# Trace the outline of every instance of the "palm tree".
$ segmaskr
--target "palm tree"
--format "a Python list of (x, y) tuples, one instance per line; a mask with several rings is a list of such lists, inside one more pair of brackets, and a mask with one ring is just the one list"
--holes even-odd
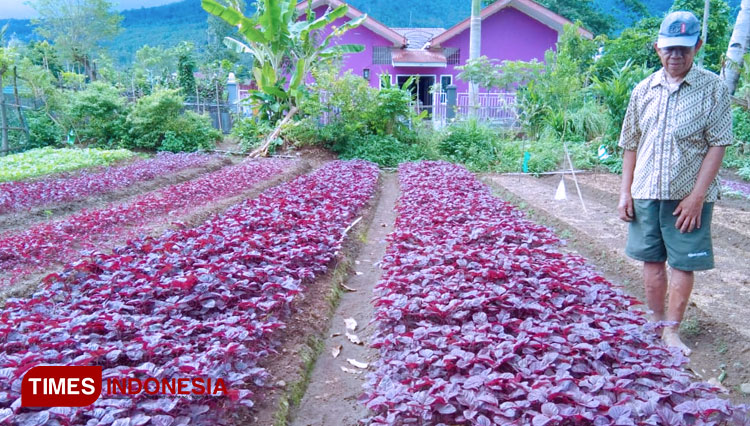
[(730, 40), (725, 63), (722, 69), (722, 76), (729, 89), (730, 95), (734, 93), (738, 83), (740, 72), (743, 62), (743, 57), (748, 48), (748, 44), (750, 41), (750, 0), (742, 0), (739, 11)]
[[(470, 30), (469, 60), (475, 60), (480, 57), (481, 45), (481, 0), (472, 0)], [(476, 112), (478, 104), (478, 84), (473, 82), (469, 84), (469, 109), (472, 116), (476, 115)]]

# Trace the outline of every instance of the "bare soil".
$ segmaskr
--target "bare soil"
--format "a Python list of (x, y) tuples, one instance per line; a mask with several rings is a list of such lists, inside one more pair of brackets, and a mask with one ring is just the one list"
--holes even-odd
[[(330, 322), (322, 352), (315, 365), (307, 391), (290, 424), (294, 426), (335, 425), (356, 425), (368, 415), (365, 407), (357, 402), (357, 398), (361, 395), (369, 367), (377, 358), (377, 351), (369, 346), (369, 341), (375, 331), (375, 325), (371, 323), (374, 313), (372, 302), (374, 285), (380, 280), (382, 272), (378, 264), (385, 254), (387, 236), (393, 229), (396, 217), (395, 205), (399, 194), (397, 176), (392, 173), (385, 175), (380, 200), (366, 235), (366, 240), (353, 266), (353, 272), (345, 284), (356, 291), (343, 294), (340, 305)], [(345, 319), (353, 318), (357, 324), (356, 330), (346, 330)], [(355, 335), (364, 343), (360, 345), (352, 343), (346, 336), (347, 332)], [(362, 369), (349, 363), (349, 359), (368, 364), (368, 368)], [(332, 356), (335, 349), (341, 351), (337, 357)]]
[[(314, 424), (337, 425), (354, 424), (367, 412), (355, 402), (360, 393), (365, 371), (346, 363), (346, 357), (367, 363), (373, 359), (375, 353), (367, 344), (367, 339), (374, 329), (367, 327), (373, 309), (370, 303), (372, 287), (378, 280), (380, 273), (375, 264), (383, 256), (385, 244), (384, 237), (391, 231), (395, 217), (393, 210), (398, 193), (395, 174), (381, 175), (378, 192), (362, 214), (362, 219), (348, 234), (338, 261), (331, 267), (330, 272), (307, 286), (304, 298), (295, 304), (293, 316), (282, 331), (276, 336), (282, 343), (277, 353), (265, 359), (262, 364), (271, 374), (270, 386), (255, 390), (258, 399), (254, 411), (241, 419), (240, 424), (285, 425), (294, 417), (293, 425), (311, 418)], [(344, 317), (354, 317), (359, 325), (353, 333), (363, 340), (363, 345), (354, 345), (344, 337)], [(344, 346), (340, 356), (332, 363), (331, 349), (339, 345)], [(338, 365), (360, 371), (356, 374), (343, 372)]]
[[(738, 391), (741, 384), (750, 382), (750, 327), (747, 322), (750, 312), (750, 270), (747, 265), (750, 254), (750, 200), (723, 200), (715, 204), (712, 228), (716, 269), (696, 274), (696, 283), (681, 332), (683, 339), (693, 351), (689, 367), (700, 380), (717, 379), (724, 370), (726, 378), (722, 383), (727, 389), (732, 400), (749, 403), (750, 397)], [(499, 195), (530, 213), (532, 219), (552, 227), (568, 244), (568, 250), (582, 255), (613, 283), (623, 287), (629, 293), (643, 302), (641, 263), (627, 257), (624, 252), (628, 226), (617, 217), (616, 208), (618, 200), (620, 177), (612, 174), (577, 175), (585, 209), (581, 205), (573, 178), (565, 177), (567, 199), (558, 201), (554, 198), (561, 176), (538, 178), (522, 176), (485, 175), (484, 180), (498, 190)]]

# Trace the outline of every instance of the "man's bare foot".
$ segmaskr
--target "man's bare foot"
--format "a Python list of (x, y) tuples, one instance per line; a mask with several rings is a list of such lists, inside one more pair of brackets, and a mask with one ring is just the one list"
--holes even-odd
[(678, 330), (674, 329), (671, 327), (666, 327), (663, 331), (662, 335), (662, 339), (667, 346), (674, 347), (682, 351), (685, 356), (689, 356), (692, 352), (680, 339)]

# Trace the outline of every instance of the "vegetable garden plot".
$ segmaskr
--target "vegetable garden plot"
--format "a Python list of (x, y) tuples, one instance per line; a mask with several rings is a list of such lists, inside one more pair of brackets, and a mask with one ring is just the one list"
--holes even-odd
[[(274, 349), (273, 331), (284, 327), (284, 320), (293, 310), (292, 303), (305, 291), (305, 283), (324, 272), (342, 246), (343, 232), (373, 195), (378, 177), (378, 168), (368, 162), (331, 162), (317, 171), (266, 191), (257, 198), (237, 205), (196, 228), (164, 233), (163, 237), (139, 239), (109, 255), (97, 254), (80, 260), (60, 274), (48, 276), (46, 286), (30, 299), (10, 299), (0, 317), (0, 422), (13, 416), (14, 422), (31, 424), (45, 415), (64, 424), (134, 425), (207, 424), (224, 424), (238, 404), (253, 406), (253, 394), (248, 384), (262, 385), (266, 372), (256, 364)], [(104, 378), (147, 375), (158, 379), (182, 376), (223, 378), (229, 390), (229, 397), (154, 398), (141, 394), (134, 398), (112, 398), (104, 395), (91, 407), (35, 411), (20, 408), (20, 385), (22, 374), (33, 366), (44, 363), (63, 365), (102, 365)]]
[(20, 181), (0, 183), (0, 214), (49, 205), (57, 203), (77, 201), (89, 196), (102, 194), (126, 187), (138, 182), (147, 181), (171, 173), (190, 168), (202, 166), (220, 157), (219, 155), (210, 155), (198, 153), (183, 153), (179, 154), (165, 153), (159, 153), (155, 158), (142, 160), (122, 166), (114, 166), (93, 172), (83, 171), (75, 175), (66, 177), (59, 177), (55, 176), (35, 181)]
[(106, 166), (118, 161), (134, 157), (134, 153), (126, 149), (110, 150), (105, 150), (93, 148), (81, 149), (56, 148), (44, 147), (0, 158), (0, 182), (12, 181), (95, 166)]
[(527, 221), (518, 210), (492, 196), (488, 188), (461, 167), (441, 162), (425, 162), (400, 165), (401, 194), (397, 223), (383, 262), (384, 276), (377, 286), (376, 317), (380, 331), (372, 343), (381, 353), (361, 401), (376, 414), (370, 421), (375, 424), (449, 424), (616, 425), (745, 424), (744, 409), (718, 398), (710, 384), (692, 382), (682, 367), (686, 360), (678, 351), (663, 347), (641, 314), (627, 309), (636, 302), (591, 270), (582, 259), (557, 252), (558, 240), (550, 230)]
[(80, 250), (92, 250), (96, 248), (96, 243), (133, 234), (125, 227), (141, 225), (157, 217), (168, 214), (178, 214), (212, 201), (236, 195), (280, 173), (291, 164), (283, 160), (266, 160), (259, 162), (246, 162), (221, 169), (192, 180), (143, 194), (126, 203), (114, 205), (108, 208), (81, 212), (63, 219), (39, 224), (19, 233), (0, 235), (0, 270), (8, 271), (6, 279), (9, 283), (31, 270), (47, 266), (51, 263), (69, 261), (76, 258)]

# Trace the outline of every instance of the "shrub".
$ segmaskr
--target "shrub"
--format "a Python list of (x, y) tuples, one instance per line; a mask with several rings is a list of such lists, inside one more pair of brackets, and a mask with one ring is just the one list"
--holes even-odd
[(214, 142), (221, 137), (220, 133), (211, 127), (210, 119), (192, 112), (181, 113), (183, 106), (183, 99), (175, 90), (157, 89), (153, 94), (145, 96), (138, 101), (127, 116), (128, 138), (126, 143), (128, 147), (135, 148), (176, 152), (181, 151), (192, 151), (211, 148)]
[(300, 120), (292, 122), (284, 127), (282, 130), (282, 136), (285, 140), (289, 141), (298, 147), (312, 145), (316, 145), (320, 140), (319, 133), (320, 127), (314, 118), (310, 117), (306, 117)]
[(438, 150), (440, 154), (450, 161), (462, 163), (472, 170), (484, 170), (498, 163), (498, 147), (499, 135), (497, 131), (485, 124), (473, 119), (457, 122), (445, 128), (441, 139), (438, 143)]
[(410, 144), (404, 143), (392, 136), (388, 135), (368, 135), (354, 138), (346, 142), (339, 142), (331, 148), (343, 159), (362, 159), (376, 163), (382, 167), (397, 167), (400, 163), (425, 159), (429, 159), (429, 156), (420, 144)]
[(103, 147), (111, 147), (121, 145), (121, 141), (125, 134), (125, 119), (127, 112), (124, 99), (116, 88), (101, 82), (92, 82), (85, 90), (72, 94), (68, 115), (71, 125), (80, 141)]
[(37, 148), (54, 145), (61, 142), (63, 138), (63, 131), (47, 114), (44, 110), (27, 110), (24, 114), (29, 130), (30, 137), (29, 148)]
[(182, 152), (190, 152), (200, 150), (209, 150), (214, 148), (216, 141), (221, 139), (221, 133), (213, 127), (210, 118), (191, 111), (187, 111), (175, 119), (169, 126), (170, 130), (166, 130), (164, 139), (159, 147), (159, 151)]
[(239, 140), (241, 146), (244, 152), (254, 149), (260, 144), (266, 135), (273, 131), (272, 124), (265, 120), (259, 120), (255, 118), (239, 118), (234, 121), (230, 135)]

